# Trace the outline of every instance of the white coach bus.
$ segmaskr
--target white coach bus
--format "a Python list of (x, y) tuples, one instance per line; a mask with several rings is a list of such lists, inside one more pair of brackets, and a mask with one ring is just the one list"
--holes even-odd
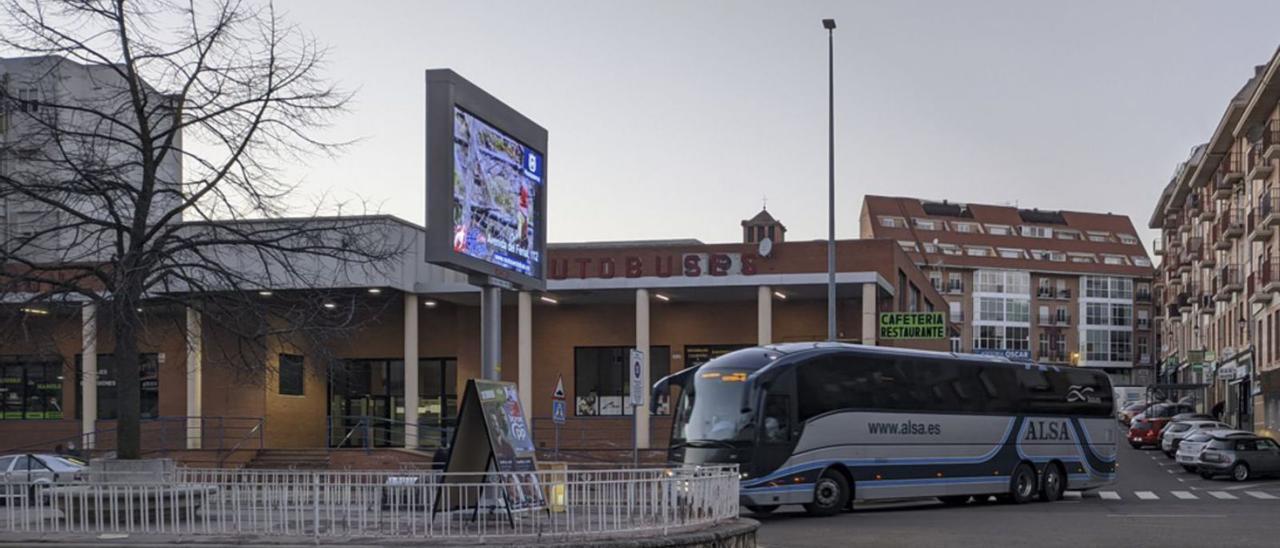
[(1066, 490), (1090, 489), (1113, 483), (1116, 477), (1116, 439), (1112, 386), (1103, 371), (1013, 362), (1000, 358), (833, 343), (795, 343), (740, 350), (661, 379), (654, 387), (655, 395), (680, 386), (668, 456), (671, 462), (689, 464), (739, 464), (742, 476), (741, 503), (753, 512), (767, 513), (784, 504), (803, 504), (812, 515), (832, 515), (860, 501), (934, 496), (949, 504), (964, 504), (975, 496), (996, 495), (1010, 502), (1060, 499)]

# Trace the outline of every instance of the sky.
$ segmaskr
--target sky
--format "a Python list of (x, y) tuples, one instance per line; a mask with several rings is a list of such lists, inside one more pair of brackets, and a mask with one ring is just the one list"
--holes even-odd
[(380, 211), (420, 223), (424, 221), (424, 69), (451, 68), (548, 129), (548, 241), (690, 238), (716, 243), (741, 240), (740, 222), (763, 206), (788, 227), (788, 240), (825, 239), (827, 195), (827, 35), (820, 20), (834, 17), (837, 238), (856, 238), (863, 195), (878, 194), (1130, 215), (1149, 246), (1156, 233), (1145, 228), (1160, 191), (1193, 146), (1208, 139), (1232, 96), (1279, 45), (1280, 2), (1268, 1), (738, 1), (415, 1), (279, 0), (287, 17), (330, 48), (328, 77), (358, 93), (349, 113), (337, 119), (325, 136), (360, 140), (342, 156), (291, 167), (284, 173), (309, 194), (363, 198)]

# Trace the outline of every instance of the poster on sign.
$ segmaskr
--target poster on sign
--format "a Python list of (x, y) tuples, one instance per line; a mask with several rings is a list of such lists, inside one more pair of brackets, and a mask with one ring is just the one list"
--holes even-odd
[[(527, 421), (519, 402), (518, 391), (514, 383), (473, 379), (468, 381), (460, 408), (457, 428), (441, 489), (450, 489), (450, 483), (492, 483), (495, 479), (506, 509), (511, 511), (544, 508), (546, 504), (536, 474), (536, 451)], [(446, 511), (461, 508), (478, 508), (481, 496), (475, 489), (458, 488), (445, 499), (454, 501), (450, 508), (439, 508)]]

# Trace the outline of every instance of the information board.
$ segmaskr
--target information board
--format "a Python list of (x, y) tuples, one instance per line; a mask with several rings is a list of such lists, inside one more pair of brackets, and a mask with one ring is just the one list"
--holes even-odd
[[(458, 425), (445, 471), (448, 473), (445, 482), (459, 481), (465, 483), (492, 483), (501, 487), (508, 510), (520, 510), (544, 507), (545, 501), (536, 476), (536, 451), (528, 424), (519, 401), (517, 386), (513, 383), (473, 379), (468, 381), (459, 412)], [(475, 489), (464, 489), (457, 492), (455, 507), (465, 507), (477, 504)], [(467, 478), (465, 474), (475, 474), (475, 478)], [(492, 482), (493, 473), (499, 481)]]
[(879, 314), (879, 339), (945, 339), (947, 335), (944, 313), (938, 312), (913, 313), (888, 312)]

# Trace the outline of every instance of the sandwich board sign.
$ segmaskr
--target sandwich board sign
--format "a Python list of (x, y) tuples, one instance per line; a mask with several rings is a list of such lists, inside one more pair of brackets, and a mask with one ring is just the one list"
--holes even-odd
[(440, 489), (455, 489), (448, 497), (435, 499), (453, 501), (449, 508), (436, 507), (438, 511), (449, 511), (461, 508), (473, 508), (479, 513), (482, 495), (480, 490), (461, 486), (450, 487), (450, 483), (472, 484), (488, 483), (499, 493), (484, 493), (483, 499), (496, 501), (500, 498), (508, 513), (515, 511), (545, 508), (546, 503), (536, 475), (536, 451), (530, 430), (519, 401), (516, 383), (470, 379), (465, 388), (449, 457)]

